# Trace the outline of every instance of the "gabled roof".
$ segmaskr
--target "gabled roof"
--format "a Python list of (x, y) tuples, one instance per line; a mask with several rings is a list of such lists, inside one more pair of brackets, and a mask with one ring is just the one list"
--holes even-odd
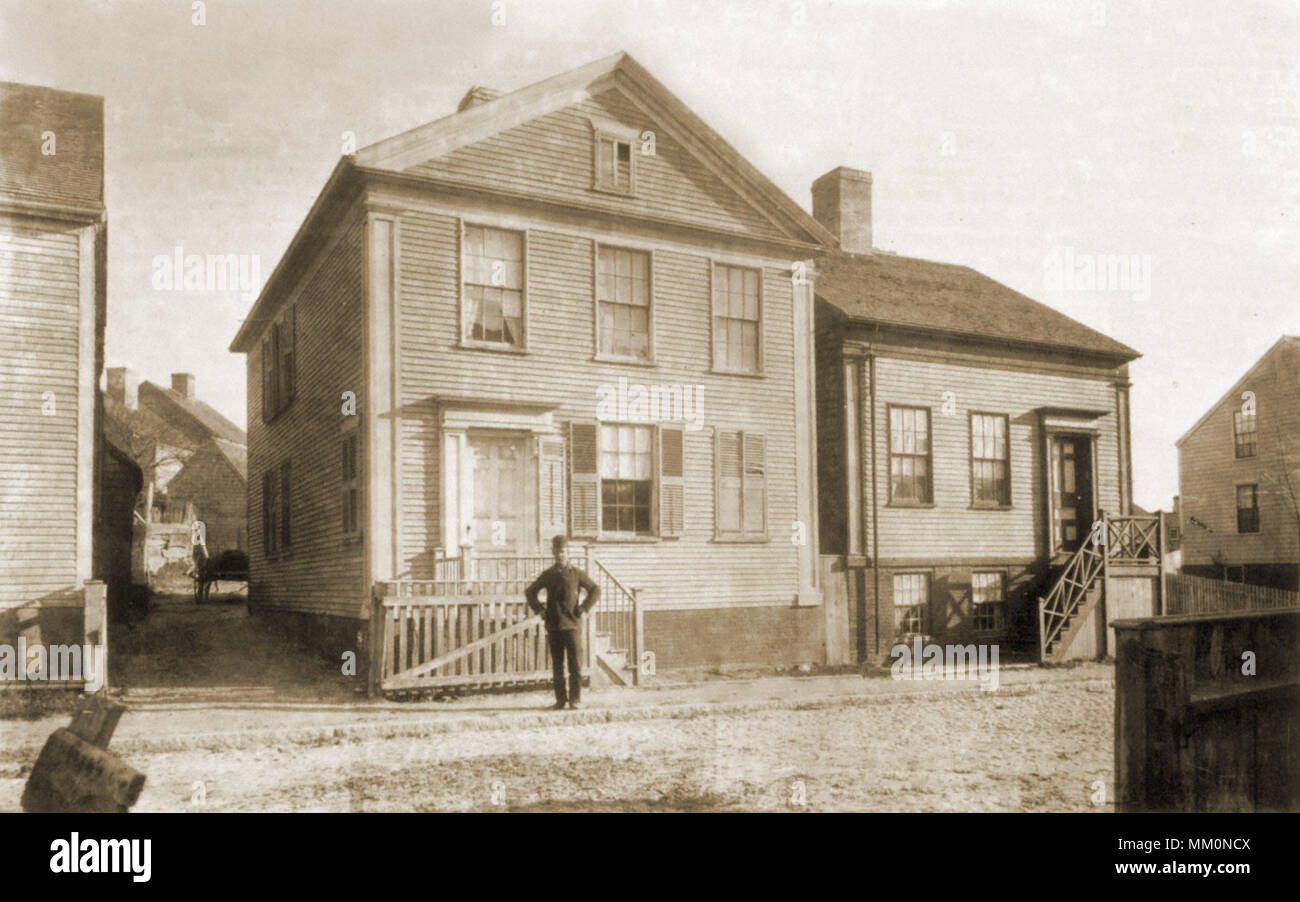
[[(24, 205), (52, 205), (96, 213), (103, 211), (103, 167), (104, 159), (103, 98), (40, 86), (0, 82), (0, 202)], [(45, 154), (46, 132), (53, 133), (54, 153)]]
[(205, 402), (197, 399), (190, 399), (170, 388), (165, 388), (145, 380), (139, 387), (139, 397), (142, 404), (147, 403), (158, 415), (167, 420), (179, 430), (199, 441), (206, 437), (217, 438), (242, 444), (248, 443), (246, 433)]
[(228, 461), (245, 481), (247, 480), (247, 449), (246, 445), (215, 439), (211, 442), (220, 455)]
[(740, 190), (782, 221), (783, 229), (814, 245), (836, 246), (835, 237), (757, 169), (627, 53), (620, 52), (494, 98), (489, 91), (481, 92), (455, 113), (362, 148), (355, 155), (357, 166), (401, 170), (584, 100), (597, 93), (625, 83), (638, 89), (662, 110), (668, 130), (700, 159), (726, 173)]
[(1073, 350), (1129, 361), (1141, 356), (1137, 351), (966, 266), (931, 261), (885, 253), (857, 254), (835, 252), (816, 259), (815, 293), (852, 320), (1010, 343)]
[(152, 446), (158, 444), (192, 452), (199, 444), (187, 436), (148, 407), (131, 408), (104, 394), (104, 435), (108, 441), (130, 454), (152, 453)]
[[(353, 155), (341, 157), (288, 247), (265, 282), (259, 296), (229, 346), (236, 354), (252, 351), (254, 339), (274, 315), (281, 283), (307, 267), (313, 243), (326, 241), (334, 226), (330, 219), (346, 208), (358, 184), (377, 176), (404, 177), (446, 189), (447, 182), (405, 175), (407, 168), (578, 102), (616, 85), (637, 90), (652, 105), (679, 142), (716, 172), (726, 172), (726, 182), (745, 196), (792, 237), (789, 243), (809, 248), (839, 246), (836, 237), (753, 166), (629, 55), (621, 52), (495, 98), (491, 89), (471, 89), (457, 112), (364, 147)], [(469, 186), (457, 184), (451, 187), (496, 191), (493, 185)]]
[(1284, 335), (1267, 350), (1234, 385), (1207, 409), (1191, 428), (1186, 431), (1174, 444), (1180, 446), (1224, 403), (1230, 399), (1240, 397), (1246, 386), (1272, 357), (1285, 348), (1300, 351), (1300, 336), (1288, 336)]

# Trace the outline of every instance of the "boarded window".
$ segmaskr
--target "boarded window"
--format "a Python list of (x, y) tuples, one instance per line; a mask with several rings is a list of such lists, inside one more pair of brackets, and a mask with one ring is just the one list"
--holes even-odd
[(463, 305), (464, 337), (469, 340), (514, 347), (523, 347), (524, 263), (523, 236), (521, 232), (466, 225), (463, 236)]
[(341, 496), (341, 511), (342, 527), (344, 535), (356, 535), (360, 530), (360, 493), (358, 455), (358, 435), (355, 430), (342, 439), (340, 445), (341, 481), (342, 485)]
[(650, 257), (649, 253), (600, 246), (597, 253), (597, 294), (599, 350), (602, 354), (646, 360), (650, 358)]
[(1010, 504), (1008, 429), (1008, 418), (1004, 415), (972, 413), (970, 418), (972, 502), (976, 505), (1004, 506)]
[(925, 573), (903, 573), (894, 575), (892, 581), (895, 631), (898, 635), (921, 634), (925, 632), (926, 624), (926, 613), (929, 597), (929, 575)]
[(991, 571), (989, 572), (973, 572), (972, 577), (972, 599), (974, 610), (974, 629), (981, 632), (997, 632), (1003, 630), (1005, 623), (1005, 577), (1002, 572)]
[(930, 411), (925, 408), (898, 407), (890, 405), (889, 411), (890, 473), (890, 503), (911, 504), (931, 503), (933, 499), (931, 472)]
[(291, 491), (291, 465), (289, 461), (285, 461), (280, 467), (280, 550), (288, 550), (291, 545), (291, 535), (290, 531), (291, 515), (290, 505)]
[(1260, 529), (1260, 523), (1257, 484), (1236, 486), (1237, 533), (1258, 533)]
[(761, 301), (758, 270), (721, 264), (715, 264), (713, 271), (713, 349), (715, 369), (737, 372), (758, 372), (761, 364), (759, 337), (760, 333)]
[(277, 471), (273, 469), (263, 474), (262, 491), (263, 550), (269, 555), (278, 552), (280, 548), (280, 495), (278, 489)]
[(716, 520), (716, 532), (719, 537), (766, 538), (766, 444), (764, 435), (756, 432), (718, 430), (715, 435), (716, 473), (715, 495), (717, 499)]

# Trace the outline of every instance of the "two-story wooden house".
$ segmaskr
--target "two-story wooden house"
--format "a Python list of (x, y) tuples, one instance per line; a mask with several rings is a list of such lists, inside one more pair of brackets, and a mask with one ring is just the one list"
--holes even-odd
[(1249, 369), (1245, 375), (1178, 440), (1181, 527), (1184, 573), (1288, 589), (1297, 589), (1300, 578), (1300, 337), (1283, 336)]
[[(1128, 365), (1137, 352), (967, 267), (899, 256), (872, 248), (870, 174), (841, 166), (813, 184), (813, 215), (838, 236), (839, 249), (816, 259), (817, 382), (821, 551), (836, 557), (849, 587), (843, 611), (828, 610), (827, 638), (831, 661), (877, 661), (902, 637), (922, 635), (945, 641), (1036, 644), (1038, 601), (1085, 544), (1101, 514), (1128, 515), (1132, 496)], [(1101, 592), (1086, 593), (1045, 629), (1045, 646), (1076, 635)], [(1086, 629), (1085, 654), (1100, 653), (1098, 631)], [(1130, 611), (1116, 601), (1104, 622)], [(1044, 656), (1058, 656), (1067, 650), (1058, 642)]]
[(103, 643), (104, 585), (93, 580), (110, 567), (94, 555), (100, 437), (98, 379), (102, 367), (105, 312), (105, 211), (103, 193), (103, 98), (36, 86), (0, 82), (0, 644), (12, 646), (19, 637), (42, 645)]
[[(608, 625), (636, 609), (626, 649), (652, 653), (658, 668), (752, 662), (787, 665), (823, 659), (816, 579), (811, 260), (833, 238), (630, 57), (618, 54), (511, 93), (472, 89), (456, 113), (378, 143), (340, 161), (230, 347), (248, 357), (251, 604), (328, 636), (332, 648), (351, 648), (372, 618), (372, 593), (446, 594), (449, 576), (497, 574), (503, 604), (548, 563), (549, 538), (569, 534), (606, 590), (601, 610)], [(511, 617), (449, 626), (455, 608), (428, 608), (387, 652), (403, 669), (423, 644), (424, 663), (439, 658), (447, 629), (461, 629), (460, 644), (517, 638)]]

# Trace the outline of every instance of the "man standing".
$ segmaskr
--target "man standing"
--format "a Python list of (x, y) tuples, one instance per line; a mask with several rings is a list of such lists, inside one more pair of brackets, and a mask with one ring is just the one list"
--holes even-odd
[(196, 520), (191, 525), (192, 558), (196, 576), (196, 602), (201, 603), (206, 601), (210, 590), (210, 583), (207, 579), (206, 573), (209, 555), (206, 545), (206, 533), (205, 524), (200, 520)]
[[(582, 570), (568, 563), (568, 538), (557, 534), (552, 542), (555, 564), (541, 574), (525, 591), (527, 602), (532, 612), (544, 615), (549, 648), (553, 666), (554, 687), (556, 699), (555, 709), (580, 708), (581, 684), (581, 617), (593, 608), (600, 596), (599, 586)], [(564, 674), (564, 663), (567, 655), (569, 675), (567, 695)], [(538, 591), (546, 590), (546, 603), (544, 609), (538, 600)], [(580, 590), (585, 590), (585, 598), (579, 600)]]

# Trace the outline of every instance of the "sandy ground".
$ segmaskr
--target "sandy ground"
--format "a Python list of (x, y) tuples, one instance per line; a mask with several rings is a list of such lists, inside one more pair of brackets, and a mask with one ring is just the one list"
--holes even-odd
[[(172, 599), (115, 646), (114, 682), (128, 708), (111, 747), (148, 776), (136, 811), (491, 811), (524, 810), (1112, 811), (1113, 673), (1101, 664), (1073, 670), (1016, 669), (1003, 672), (1001, 689), (988, 693), (969, 683), (907, 682), (851, 676), (779, 677), (674, 685), (665, 678), (654, 689), (594, 691), (583, 712), (546, 712), (544, 692), (466, 697), (449, 703), (364, 701), (355, 694), (356, 681), (309, 661), (263, 634), (238, 604), (196, 607)], [(62, 714), (0, 721), (0, 810), (14, 810), (34, 754), (51, 730), (68, 722)]]

